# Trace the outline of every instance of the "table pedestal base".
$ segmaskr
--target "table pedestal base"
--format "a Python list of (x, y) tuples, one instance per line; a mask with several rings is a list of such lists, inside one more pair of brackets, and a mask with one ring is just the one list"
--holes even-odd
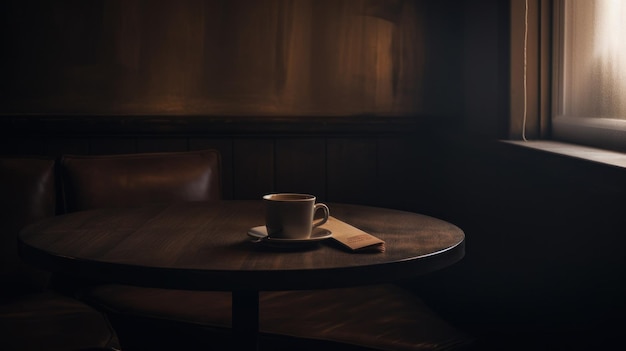
[(234, 342), (238, 346), (236, 350), (258, 350), (259, 328), (259, 291), (232, 291), (232, 326)]

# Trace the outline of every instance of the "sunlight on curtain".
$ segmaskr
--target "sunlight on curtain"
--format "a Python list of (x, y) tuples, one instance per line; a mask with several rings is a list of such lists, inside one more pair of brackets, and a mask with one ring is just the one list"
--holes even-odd
[(626, 119), (626, 2), (622, 0), (596, 0), (594, 1), (568, 1), (566, 9), (566, 25), (565, 34), (566, 38), (565, 55), (566, 70), (565, 81), (565, 115), (575, 117), (596, 117)]

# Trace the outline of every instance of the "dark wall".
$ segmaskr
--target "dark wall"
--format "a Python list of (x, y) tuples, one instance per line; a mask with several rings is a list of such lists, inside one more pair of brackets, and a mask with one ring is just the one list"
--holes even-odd
[[(608, 338), (624, 325), (626, 283), (625, 226), (626, 171), (620, 168), (497, 142), (464, 141), (457, 144), (458, 148), (451, 148), (444, 162), (442, 199), (437, 203), (439, 217), (452, 221), (465, 230), (467, 238), (466, 256), (463, 261), (447, 270), (425, 278), (415, 287), (446, 315), (471, 329), (489, 330), (509, 336), (539, 332), (574, 344)], [(526, 347), (540, 341), (526, 334)]]
[(461, 89), (453, 78), (461, 75), (460, 52), (462, 40), (459, 36), (462, 12), (449, 1), (377, 0), (254, 0), (196, 0), (170, 1), (112, 0), (47, 2), (49, 1), (4, 1), (0, 7), (2, 14), (0, 45), (9, 55), (2, 56), (0, 112), (19, 113), (125, 114), (286, 116), (353, 115), (406, 116), (461, 113)]
[(463, 30), (464, 44), (463, 50), (464, 74), (463, 88), (464, 104), (463, 122), (455, 128), (441, 128), (433, 139), (432, 148), (441, 151), (433, 160), (435, 196), (428, 202), (432, 214), (455, 223), (465, 230), (467, 238), (466, 257), (459, 264), (414, 284), (415, 288), (445, 315), (468, 328), (501, 335), (504, 349), (580, 349), (601, 347), (603, 340), (611, 340), (625, 324), (626, 292), (626, 254), (624, 250), (626, 169), (503, 143), (497, 140), (505, 137), (509, 112), (509, 44), (509, 6), (506, 2), (485, 0), (466, 2)]

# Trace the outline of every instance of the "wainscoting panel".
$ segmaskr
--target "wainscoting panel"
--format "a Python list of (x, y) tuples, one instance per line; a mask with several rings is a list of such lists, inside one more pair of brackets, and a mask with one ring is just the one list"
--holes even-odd
[(233, 141), (233, 172), (234, 194), (234, 199), (260, 199), (263, 194), (274, 191), (275, 187), (275, 178), (274, 140), (263, 138), (242, 139), (238, 138)]
[(44, 155), (45, 146), (44, 145), (44, 141), (41, 137), (30, 135), (28, 135), (17, 137), (10, 135), (5, 135), (4, 137), (0, 137), (0, 145), (2, 148), (0, 154), (7, 155)]
[(379, 196), (377, 185), (378, 167), (378, 160), (377, 143), (375, 138), (356, 138), (334, 137), (328, 139), (327, 151), (328, 175), (328, 197), (331, 201), (364, 204), (376, 204)]
[(183, 137), (170, 138), (166, 137), (150, 137), (146, 138), (141, 138), (137, 140), (137, 148), (138, 152), (145, 153), (151, 152), (186, 151), (189, 149), (188, 144), (188, 139)]
[(382, 137), (378, 139), (377, 155), (378, 165), (378, 171), (377, 186), (379, 194), (379, 199), (378, 203), (383, 206), (404, 209), (410, 209), (415, 202), (414, 196), (419, 196), (423, 199), (423, 189), (431, 187), (426, 180), (430, 171), (430, 167), (424, 158), (420, 157), (412, 157), (422, 152), (418, 144), (413, 137)]
[(275, 190), (279, 192), (292, 192), (309, 193), (317, 196), (319, 201), (326, 201), (327, 168), (326, 165), (326, 143), (324, 138), (305, 138), (276, 138), (276, 186)]
[(90, 153), (96, 155), (124, 154), (129, 153), (133, 153), (137, 152), (137, 142), (136, 138), (130, 137), (93, 137), (90, 141)]
[(55, 137), (57, 136), (45, 139), (44, 144), (45, 149), (44, 154), (50, 157), (59, 157), (63, 154), (89, 154), (89, 138), (79, 137)]
[(262, 195), (271, 192), (304, 192), (316, 195), (320, 201), (353, 203), (412, 209), (415, 202), (425, 201), (423, 196), (416, 197), (412, 194), (419, 189), (428, 187), (429, 160), (423, 159), (428, 153), (416, 139), (418, 123), (408, 119), (364, 116), (336, 118), (311, 117), (292, 119), (281, 118), (173, 117), (77, 116), (18, 116), (2, 120), (0, 155), (18, 156), (31, 155), (57, 158), (64, 154), (111, 154), (165, 152), (205, 149), (215, 149), (220, 152), (222, 161), (222, 195), (224, 199), (260, 199)]

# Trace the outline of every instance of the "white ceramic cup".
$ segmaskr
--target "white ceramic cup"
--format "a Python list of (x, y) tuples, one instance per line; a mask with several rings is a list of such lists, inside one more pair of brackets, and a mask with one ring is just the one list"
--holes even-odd
[[(276, 193), (263, 196), (266, 209), (266, 227), (269, 238), (292, 239), (306, 239), (310, 238), (313, 228), (317, 227), (327, 222), (329, 215), (329, 210), (326, 204), (320, 203), (315, 203), (316, 197), (308, 194), (288, 193)], [(324, 212), (323, 217), (314, 221), (314, 214), (320, 209)]]

